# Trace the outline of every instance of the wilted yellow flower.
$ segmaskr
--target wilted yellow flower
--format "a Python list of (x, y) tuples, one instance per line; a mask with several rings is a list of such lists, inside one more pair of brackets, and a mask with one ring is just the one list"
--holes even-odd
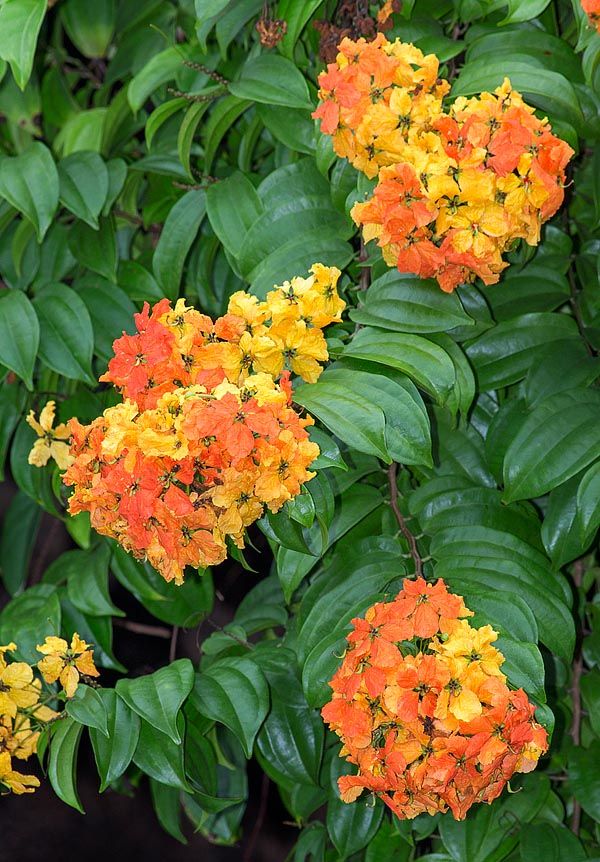
[(93, 649), (74, 632), (70, 647), (65, 639), (53, 636), (46, 637), (44, 644), (39, 645), (35, 648), (45, 656), (36, 665), (47, 683), (52, 683), (59, 680), (68, 698), (72, 697), (76, 692), (81, 674), (90, 677), (100, 676), (93, 662)]
[(13, 770), (10, 755), (7, 751), (0, 753), (0, 784), (5, 786), (17, 795), (34, 792), (35, 788), (40, 786), (39, 779), (35, 776), (22, 774)]
[(34, 444), (28, 458), (29, 464), (39, 467), (44, 467), (52, 457), (60, 469), (64, 470), (73, 463), (73, 459), (69, 452), (69, 446), (66, 442), (72, 434), (67, 425), (62, 423), (53, 429), (55, 414), (55, 403), (52, 399), (43, 408), (37, 421), (33, 410), (30, 410), (26, 420), (40, 438)]

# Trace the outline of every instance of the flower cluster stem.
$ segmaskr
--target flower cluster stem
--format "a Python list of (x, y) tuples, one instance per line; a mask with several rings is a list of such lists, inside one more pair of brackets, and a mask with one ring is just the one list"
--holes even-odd
[(388, 479), (390, 494), (390, 504), (399, 526), (400, 530), (407, 541), (410, 549), (410, 554), (414, 562), (415, 570), (415, 577), (423, 577), (422, 560), (417, 545), (416, 539), (409, 529), (405, 519), (398, 505), (398, 497), (397, 476), (398, 464), (393, 461), (388, 470)]

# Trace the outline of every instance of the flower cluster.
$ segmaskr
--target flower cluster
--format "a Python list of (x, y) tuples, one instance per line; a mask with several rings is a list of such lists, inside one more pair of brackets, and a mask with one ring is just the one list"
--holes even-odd
[(314, 475), (307, 469), (318, 454), (318, 447), (308, 439), (309, 416), (301, 418), (291, 405), (290, 371), (312, 383), (318, 378), (328, 354), (322, 328), (339, 318), (344, 305), (335, 290), (340, 270), (315, 264), (309, 278), (295, 278), (270, 292), (264, 302), (242, 291), (231, 296), (227, 314), (215, 321), (178, 301), (173, 309), (166, 299), (136, 315), (137, 334), (120, 337), (114, 344), (115, 355), (102, 379), (117, 385), (125, 399), (86, 427), (71, 419), (73, 465), (65, 472), (64, 483), (76, 486), (68, 504), (70, 512), (90, 511), (92, 527), (115, 539), (138, 558), (147, 560), (167, 579), (182, 583), (185, 565), (198, 567), (219, 563), (226, 558), (228, 537), (242, 549), (245, 529), (262, 515), (265, 506), (275, 513)]
[(81, 673), (86, 678), (99, 676), (94, 664), (91, 648), (75, 633), (69, 649), (67, 642), (57, 637), (47, 637), (44, 644), (36, 648), (46, 656), (36, 665), (46, 683), (53, 683), (60, 679), (62, 692), (42, 692), (42, 681), (34, 675), (34, 669), (27, 662), (10, 660), (9, 654), (17, 649), (15, 642), (0, 647), (0, 788), (17, 794), (32, 793), (40, 783), (36, 776), (24, 774), (13, 768), (13, 760), (26, 760), (36, 752), (40, 735), (48, 723), (59, 718), (60, 714), (48, 706), (48, 702), (55, 701), (59, 696), (72, 697), (76, 691)]
[(581, 5), (584, 11), (587, 15), (591, 25), (600, 32), (600, 0), (581, 0)]
[(533, 771), (541, 754), (547, 750), (547, 733), (534, 719), (534, 708), (523, 690), (510, 690), (500, 667), (505, 657), (492, 645), (498, 636), (489, 625), (474, 629), (465, 618), (471, 614), (461, 597), (449, 593), (442, 579), (433, 585), (419, 579), (404, 582), (404, 588), (392, 602), (374, 604), (363, 618), (354, 619), (344, 660), (331, 681), (334, 697), (322, 710), (323, 717), (344, 742), (340, 755), (358, 766), (358, 774), (339, 778), (341, 799), (352, 803), (365, 788), (379, 795), (400, 819), (410, 819), (424, 812), (432, 814), (450, 809), (456, 819), (463, 819), (473, 803), (494, 801), (514, 773)]
[(539, 120), (507, 79), (493, 94), (485, 93), (472, 99), (458, 98), (447, 113), (441, 104), (450, 87), (437, 79), (438, 61), (434, 55), (425, 56), (412, 45), (388, 42), (381, 33), (374, 42), (343, 40), (337, 59), (319, 79), (321, 103), (313, 115), (322, 119), (322, 132), (332, 135), (334, 150), (370, 177), (379, 179), (371, 199), (354, 205), (351, 217), (362, 227), (365, 241), (376, 239), (389, 266), (427, 278), (435, 277), (443, 291), (450, 292), (457, 286), (478, 276), (487, 284), (496, 283), (507, 264), (502, 256), (519, 238), (534, 246), (539, 242), (541, 225), (559, 209), (564, 197), (565, 169), (574, 151), (553, 133), (547, 119)]

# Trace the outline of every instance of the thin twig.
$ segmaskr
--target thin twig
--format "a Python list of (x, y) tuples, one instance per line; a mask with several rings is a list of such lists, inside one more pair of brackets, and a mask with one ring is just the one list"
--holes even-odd
[[(570, 733), (574, 745), (579, 747), (581, 739), (581, 725), (582, 715), (581, 692), (580, 686), (583, 669), (583, 659), (580, 641), (575, 654), (572, 672), (571, 694), (573, 705), (573, 712)], [(575, 798), (574, 800), (571, 822), (571, 830), (577, 835), (579, 834), (581, 819), (581, 805)], [(577, 590), (581, 588), (585, 566), (583, 559), (574, 562), (573, 573), (573, 579)]]
[(263, 774), (261, 789), (261, 793), (259, 809), (257, 817), (244, 854), (242, 862), (253, 862), (253, 854), (255, 845), (261, 830), (266, 812), (269, 787), (269, 779), (267, 775)]
[(172, 631), (166, 627), (156, 626), (115, 618), (113, 621), (115, 625), (119, 626), (136, 634), (151, 636), (166, 639), (170, 639), (172, 636)]
[[(371, 268), (367, 266), (362, 267), (359, 282), (359, 290), (362, 291), (367, 290), (370, 285), (371, 279)], [(361, 236), (360, 245), (359, 261), (363, 263), (369, 258), (363, 238)]]
[(218, 631), (237, 642), (239, 644), (249, 649), (254, 649), (254, 646), (248, 641), (239, 637), (233, 633), (225, 629), (210, 618), (207, 617), (205, 620), (212, 628)]
[(153, 223), (146, 228), (144, 221), (141, 217), (118, 208), (113, 210), (114, 215), (118, 218), (126, 220), (156, 235), (160, 235), (162, 229), (161, 225)]
[(398, 502), (397, 472), (398, 464), (393, 461), (388, 470), (388, 478), (390, 494), (390, 504), (401, 531), (408, 543), (410, 551), (415, 567), (415, 577), (422, 577), (423, 573), (422, 560), (418, 550), (417, 544), (414, 536), (408, 527), (405, 519), (399, 507)]
[(169, 654), (169, 663), (171, 663), (175, 660), (176, 656), (177, 648), (177, 642), (179, 631), (179, 626), (173, 626), (170, 645)]
[(580, 334), (586, 348), (590, 356), (595, 357), (596, 351), (588, 340), (585, 330), (585, 325), (583, 320), (579, 303), (579, 297), (571, 264), (567, 273), (570, 290), (570, 305)]

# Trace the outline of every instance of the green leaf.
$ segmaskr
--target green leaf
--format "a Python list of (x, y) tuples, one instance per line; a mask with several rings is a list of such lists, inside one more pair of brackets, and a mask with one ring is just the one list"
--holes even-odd
[(563, 483), (600, 456), (600, 441), (596, 432), (597, 423), (600, 418), (600, 393), (596, 390), (575, 389), (569, 392), (559, 393), (546, 399), (532, 410), (521, 426), (506, 453), (504, 464), (504, 498), (507, 502), (539, 496)]
[(224, 246), (234, 257), (238, 256), (245, 237), (250, 228), (263, 212), (263, 205), (251, 181), (242, 172), (237, 172), (232, 175), (209, 186), (206, 193), (207, 214), (212, 228)]
[(149, 96), (164, 83), (173, 79), (181, 68), (184, 60), (190, 58), (190, 51), (188, 47), (177, 45), (166, 49), (154, 55), (137, 73), (129, 83), (127, 92), (129, 103), (133, 112), (137, 112), (144, 104)]
[(577, 492), (577, 521), (582, 533), (586, 538), (594, 533), (600, 525), (600, 461), (587, 470), (582, 479)]
[(74, 696), (66, 702), (66, 711), (71, 717), (84, 726), (96, 729), (106, 737), (109, 737), (107, 717), (107, 711), (103, 700), (98, 691), (85, 684), (79, 684)]
[(181, 816), (181, 811), (180, 790), (174, 787), (170, 787), (151, 778), (150, 781), (150, 787), (153, 805), (157, 817), (163, 829), (182, 844), (187, 844), (187, 840), (181, 830), (180, 820)]
[(68, 564), (64, 567), (67, 580), (67, 590), (69, 598), (73, 605), (85, 614), (96, 616), (125, 616), (111, 601), (108, 589), (108, 569), (110, 553), (106, 545), (101, 545), (89, 551), (77, 550), (68, 552)]
[(73, 225), (69, 238), (69, 247), (73, 255), (82, 266), (104, 277), (110, 281), (116, 281), (116, 274), (118, 261), (115, 228), (112, 218), (100, 218), (98, 231), (81, 221)]
[(348, 316), (357, 323), (376, 326), (394, 331), (419, 334), (434, 332), (443, 332), (458, 326), (473, 326), (473, 320), (465, 312), (456, 293), (448, 294), (441, 291), (436, 281), (421, 279), (392, 270), (374, 280), (365, 295), (363, 303), (356, 309), (351, 309)]
[(39, 321), (40, 337), (39, 354), (42, 361), (50, 368), (66, 377), (77, 380), (81, 380), (93, 386), (97, 382), (92, 374), (91, 363), (93, 348), (93, 333), (91, 321), (85, 305), (73, 290), (62, 284), (53, 284), (46, 287), (34, 300), (33, 305)]
[(234, 734), (242, 745), (247, 758), (251, 758), (255, 737), (267, 714), (269, 707), (269, 690), (263, 674), (259, 667), (249, 658), (243, 656), (234, 658), (226, 658), (213, 663), (209, 669), (197, 675), (192, 700), (195, 707), (201, 714), (226, 725)]
[(40, 339), (40, 329), (37, 316), (29, 299), (20, 291), (16, 290), (5, 293), (0, 298), (0, 362), (9, 368), (22, 378), (29, 390), (33, 390), (33, 381), (32, 376)]
[(427, 339), (417, 335), (397, 333), (390, 333), (374, 327), (366, 327), (359, 330), (345, 348), (342, 355), (379, 363), (400, 370), (413, 379), (416, 384), (434, 396), (439, 403), (444, 403), (455, 383), (456, 377), (453, 362), (443, 349)]
[(180, 110), (189, 105), (188, 100), (182, 97), (178, 97), (167, 101), (157, 106), (147, 120), (144, 128), (146, 144), (149, 150), (155, 135), (161, 126), (172, 116)]
[(323, 3), (323, 0), (305, 0), (301, 4), (293, 0), (279, 0), (274, 18), (286, 21), (286, 32), (277, 47), (283, 55), (293, 61), (294, 47), (309, 19)]
[(204, 191), (188, 191), (172, 208), (165, 222), (153, 259), (153, 272), (165, 295), (173, 301), (177, 298), (179, 291), (185, 261), (206, 211), (205, 195)]
[(130, 709), (113, 689), (101, 689), (99, 693), (106, 709), (108, 738), (96, 728), (91, 727), (89, 731), (97, 767), (101, 779), (100, 792), (104, 791), (110, 784), (121, 776), (130, 763), (136, 748), (139, 736), (141, 722), (137, 713)]
[(11, 383), (5, 382), (0, 388), (0, 481), (4, 481), (4, 466), (10, 440), (25, 407), (26, 392), (17, 382)]
[(76, 784), (76, 776), (77, 756), (83, 725), (71, 718), (63, 718), (57, 725), (52, 735), (48, 768), (48, 777), (55, 792), (60, 799), (83, 814), (84, 812), (78, 796)]
[(189, 177), (194, 180), (194, 175), (191, 170), (190, 163), (193, 140), (200, 121), (209, 106), (209, 101), (194, 103), (187, 111), (182, 122), (179, 132), (177, 142), (177, 148), (180, 161)]
[(15, 654), (18, 660), (33, 664), (40, 660), (40, 655), (35, 646), (43, 642), (46, 636), (55, 635), (60, 632), (61, 618), (61, 608), (55, 587), (47, 584), (37, 584), (10, 601), (0, 613), (0, 640), (4, 643), (9, 643), (18, 631), (18, 649)]
[(180, 659), (153, 673), (134, 679), (122, 679), (117, 682), (116, 687), (117, 694), (143, 719), (159, 731), (168, 736), (176, 745), (182, 742), (177, 722), (177, 718), (180, 708), (192, 689), (194, 682), (193, 668), (189, 659)]
[(15, 80), (21, 90), (25, 89), (31, 74), (38, 36), (47, 8), (47, 0), (6, 0), (0, 9), (0, 58), (9, 62)]
[(499, 23), (499, 26), (505, 25), (511, 23), (527, 21), (540, 15), (549, 4), (551, 0), (508, 0), (508, 8), (506, 17)]
[(76, 283), (75, 287), (89, 314), (93, 331), (94, 354), (106, 364), (113, 355), (113, 341), (125, 332), (132, 333), (135, 329), (134, 315), (137, 310), (127, 295), (118, 287), (112, 283), (96, 277), (88, 278)]
[(106, 53), (114, 32), (116, 21), (116, 0), (96, 0), (92, 6), (87, 0), (67, 0), (60, 6), (60, 14), (63, 25), (70, 39), (82, 54), (89, 58), (103, 57)]
[(209, 173), (212, 167), (213, 161), (219, 150), (223, 139), (231, 127), (236, 121), (250, 106), (251, 102), (246, 99), (240, 99), (232, 95), (219, 100), (209, 117), (204, 130), (204, 172)]
[(292, 786), (296, 784), (318, 784), (324, 741), (324, 727), (320, 716), (308, 706), (295, 667), (295, 656), (291, 651), (278, 648), (271, 661), (260, 658), (261, 666), (267, 677), (271, 694), (271, 709), (257, 737), (256, 746), (263, 768), (271, 778), (284, 786)]
[(596, 821), (600, 823), (600, 775), (596, 766), (600, 760), (600, 741), (596, 740), (587, 749), (580, 747), (574, 748), (569, 756), (568, 765), (569, 784), (576, 798), (585, 812)]
[[(188, 792), (192, 790), (186, 778), (183, 759), (184, 751), (182, 742), (174, 742), (171, 737), (157, 731), (152, 724), (142, 719), (139, 737), (136, 749), (133, 756), (133, 762), (150, 777), (164, 784)], [(182, 713), (177, 721), (177, 735), (181, 740), (185, 734), (185, 723)]]
[[(0, 157), (0, 197), (4, 197), (10, 204), (25, 215), (35, 227), (39, 243), (43, 239), (53, 219), (59, 200), (59, 181), (57, 169), (51, 154), (47, 147), (42, 143), (34, 142), (20, 155), (13, 157)], [(12, 4), (1, 7), (0, 14), (12, 5), (18, 4), (21, 0), (12, 0)]]
[(509, 385), (523, 378), (533, 363), (543, 351), (549, 349), (551, 343), (578, 337), (575, 321), (569, 316), (541, 312), (522, 315), (501, 322), (467, 345), (466, 352), (474, 367), (479, 387), (483, 390), (495, 389)]
[(377, 832), (383, 817), (383, 805), (379, 799), (373, 802), (366, 797), (362, 797), (355, 802), (349, 804), (341, 801), (337, 784), (337, 777), (342, 774), (346, 774), (351, 771), (349, 765), (334, 757), (331, 763), (331, 790), (327, 807), (326, 822), (328, 833), (339, 855), (339, 859), (344, 860), (358, 852), (367, 845)]
[(70, 117), (62, 127), (54, 140), (54, 150), (65, 157), (79, 151), (85, 151), (102, 152), (102, 147), (105, 131), (105, 123), (107, 116), (107, 108), (94, 108), (84, 110)]
[(547, 862), (563, 862), (567, 860), (571, 862), (582, 862), (589, 858), (577, 836), (565, 826), (548, 822), (531, 824), (520, 832), (520, 854), (521, 862), (527, 862), (536, 857)]
[(285, 58), (272, 54), (262, 54), (245, 62), (236, 81), (229, 84), (229, 91), (238, 98), (269, 104), (287, 106), (292, 108), (312, 110), (313, 106), (310, 97), (306, 81), (296, 66)]
[(28, 496), (19, 490), (5, 512), (0, 539), (0, 564), (3, 584), (8, 593), (13, 596), (23, 591), (25, 586), (30, 562), (42, 513), (38, 505)]
[(60, 161), (58, 167), (60, 201), (64, 206), (94, 229), (98, 229), (98, 218), (103, 208), (108, 194), (109, 182), (108, 172), (105, 164), (101, 157), (95, 152), (79, 151), (68, 156)]

